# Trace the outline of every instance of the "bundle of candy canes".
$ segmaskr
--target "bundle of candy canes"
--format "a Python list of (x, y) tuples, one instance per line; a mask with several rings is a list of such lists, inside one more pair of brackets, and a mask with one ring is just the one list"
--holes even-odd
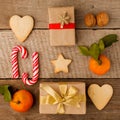
[[(28, 54), (28, 53), (25, 47), (18, 45), (19, 46), (15, 46), (12, 50), (12, 55), (11, 53), (12, 61), (11, 59), (12, 67), (12, 77), (14, 78), (18, 78), (19, 77), (19, 73), (18, 58), (18, 52), (22, 53), (21, 54), (21, 56), (23, 59), (27, 58)], [(35, 84), (38, 80), (39, 76), (39, 57), (38, 52), (34, 52), (32, 55), (32, 61), (33, 71), (33, 75), (32, 79), (29, 80), (28, 77), (28, 73), (23, 73), (22, 76), (22, 80), (24, 84), (31, 85)]]

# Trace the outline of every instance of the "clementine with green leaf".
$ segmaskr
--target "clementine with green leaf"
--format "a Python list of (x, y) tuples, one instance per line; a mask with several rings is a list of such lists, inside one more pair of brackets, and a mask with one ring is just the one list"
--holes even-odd
[(107, 35), (104, 37), (100, 39), (98, 43), (94, 43), (89, 47), (83, 46), (79, 46), (79, 49), (82, 54), (86, 56), (91, 56), (90, 62), (89, 63), (89, 67), (92, 72), (98, 75), (102, 75), (106, 73), (110, 69), (111, 63), (110, 65), (110, 61), (105, 55), (101, 55), (102, 53), (105, 49), (106, 48), (112, 45), (113, 43), (118, 41), (117, 39), (117, 35), (115, 34), (110, 34), (108, 35)]

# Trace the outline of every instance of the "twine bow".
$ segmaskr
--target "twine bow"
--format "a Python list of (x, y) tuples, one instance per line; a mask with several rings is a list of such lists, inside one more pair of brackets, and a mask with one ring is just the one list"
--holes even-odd
[(69, 87), (65, 84), (60, 84), (59, 86), (60, 94), (57, 92), (51, 87), (47, 85), (43, 85), (42, 83), (41, 88), (42, 89), (48, 93), (48, 95), (44, 96), (40, 96), (40, 104), (49, 104), (53, 105), (57, 104), (57, 113), (61, 114), (65, 113), (65, 105), (68, 106), (74, 106), (80, 108), (80, 102), (85, 102), (85, 95), (82, 95), (78, 93), (78, 89), (75, 87), (71, 86), (68, 88)]
[(63, 15), (59, 15), (59, 19), (61, 27), (60, 25), (60, 27), (63, 28), (64, 24), (69, 24), (70, 20), (70, 17), (67, 12), (63, 12), (65, 13)]

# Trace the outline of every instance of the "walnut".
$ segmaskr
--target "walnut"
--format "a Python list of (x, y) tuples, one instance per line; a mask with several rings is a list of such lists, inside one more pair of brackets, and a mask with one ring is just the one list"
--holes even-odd
[(96, 20), (95, 16), (91, 13), (89, 13), (85, 15), (84, 21), (86, 26), (91, 27), (95, 26), (96, 24)]
[(98, 13), (96, 17), (97, 19), (97, 25), (101, 27), (107, 25), (109, 21), (109, 15), (108, 14), (104, 12), (99, 12), (101, 13)]

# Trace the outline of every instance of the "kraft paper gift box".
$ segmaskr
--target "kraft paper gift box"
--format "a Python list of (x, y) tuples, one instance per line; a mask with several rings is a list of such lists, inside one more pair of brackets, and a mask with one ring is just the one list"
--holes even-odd
[(49, 20), (49, 25), (50, 41), (50, 45), (53, 46), (71, 46), (75, 45), (75, 24), (74, 11), (74, 7), (51, 7), (53, 8), (48, 8)]
[(57, 82), (42, 82), (44, 83), (40, 83), (39, 90), (40, 90), (39, 94), (39, 110), (40, 114), (85, 114), (86, 112), (86, 100), (85, 83), (83, 82), (63, 82), (65, 83)]

